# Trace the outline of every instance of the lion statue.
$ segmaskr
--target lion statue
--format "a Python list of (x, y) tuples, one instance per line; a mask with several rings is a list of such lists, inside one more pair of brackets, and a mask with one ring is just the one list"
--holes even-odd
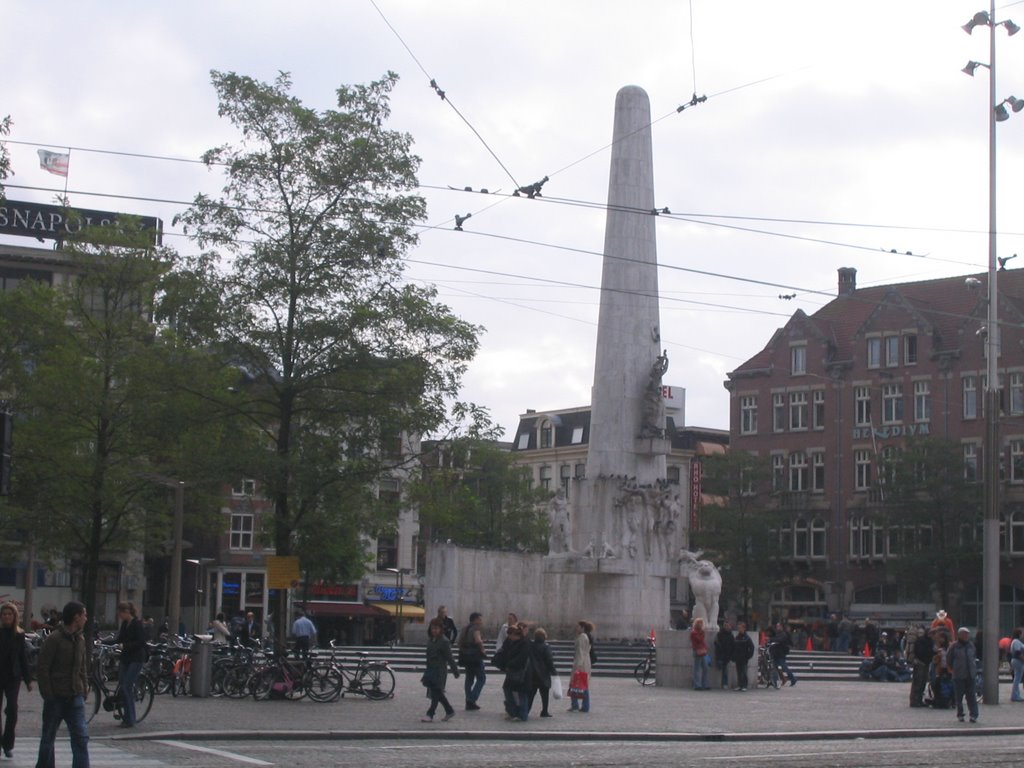
[(722, 587), (721, 575), (717, 567), (709, 560), (699, 559), (703, 553), (700, 549), (695, 553), (684, 549), (679, 553), (680, 575), (688, 579), (694, 599), (693, 618), (703, 618), (707, 629), (718, 630), (719, 606), (719, 599)]

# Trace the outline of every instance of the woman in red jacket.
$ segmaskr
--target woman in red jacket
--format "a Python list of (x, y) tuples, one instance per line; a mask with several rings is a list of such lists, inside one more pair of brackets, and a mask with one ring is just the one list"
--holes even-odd
[(690, 637), (693, 654), (693, 690), (710, 690), (709, 680), (710, 658), (704, 631), (705, 622), (702, 618), (698, 618), (693, 621)]

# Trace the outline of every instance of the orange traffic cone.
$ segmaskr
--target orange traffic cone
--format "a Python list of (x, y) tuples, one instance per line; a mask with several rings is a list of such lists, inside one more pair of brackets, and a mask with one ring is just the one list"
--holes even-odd
[(806, 645), (806, 651), (814, 651), (813, 647), (812, 638), (808, 637)]
[(866, 643), (865, 643), (862, 656), (870, 658), (871, 657), (870, 646)]

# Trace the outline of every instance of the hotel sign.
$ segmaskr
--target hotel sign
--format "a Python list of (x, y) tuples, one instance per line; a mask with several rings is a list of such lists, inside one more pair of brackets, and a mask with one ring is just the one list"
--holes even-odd
[[(87, 228), (98, 226), (103, 227), (115, 225), (119, 218), (129, 215), (124, 213), (74, 208), (10, 200), (6, 200), (0, 206), (0, 234), (30, 237), (41, 239), (62, 240)], [(155, 243), (160, 245), (162, 237), (162, 220), (154, 217), (136, 217), (142, 230), (152, 231)]]
[(871, 427), (853, 428), (852, 433), (853, 440), (868, 439), (888, 439), (901, 437), (926, 436), (930, 434), (929, 425), (925, 424), (898, 425), (886, 426), (875, 428)]

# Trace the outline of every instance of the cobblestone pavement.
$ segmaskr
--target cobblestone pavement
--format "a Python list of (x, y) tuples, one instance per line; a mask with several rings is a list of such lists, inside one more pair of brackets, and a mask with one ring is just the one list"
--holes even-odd
[[(461, 680), (449, 678), (448, 693), (458, 715), (450, 722), (420, 723), (428, 704), (417, 674), (399, 672), (394, 699), (378, 701), (347, 697), (333, 703), (207, 699), (157, 697), (148, 719), (133, 730), (118, 728), (110, 713), (100, 712), (89, 727), (92, 739), (235, 738), (239, 736), (283, 738), (424, 738), (441, 733), (454, 738), (550, 739), (568, 733), (585, 734), (591, 738), (699, 739), (842, 738), (963, 734), (966, 730), (991, 733), (1024, 733), (1024, 704), (1009, 703), (1009, 685), (1002, 686), (1000, 706), (982, 707), (978, 725), (957, 723), (954, 710), (911, 709), (908, 705), (909, 685), (896, 683), (844, 682), (805, 682), (778, 690), (702, 691), (642, 687), (633, 680), (597, 678), (592, 685), (592, 711), (588, 714), (567, 713), (567, 700), (551, 701), (552, 718), (539, 718), (539, 699), (528, 723), (508, 722), (503, 717), (500, 674), (490, 675), (481, 700), (481, 712), (465, 712)], [(27, 736), (39, 735), (41, 703), (37, 692), (22, 691), (18, 732)]]

